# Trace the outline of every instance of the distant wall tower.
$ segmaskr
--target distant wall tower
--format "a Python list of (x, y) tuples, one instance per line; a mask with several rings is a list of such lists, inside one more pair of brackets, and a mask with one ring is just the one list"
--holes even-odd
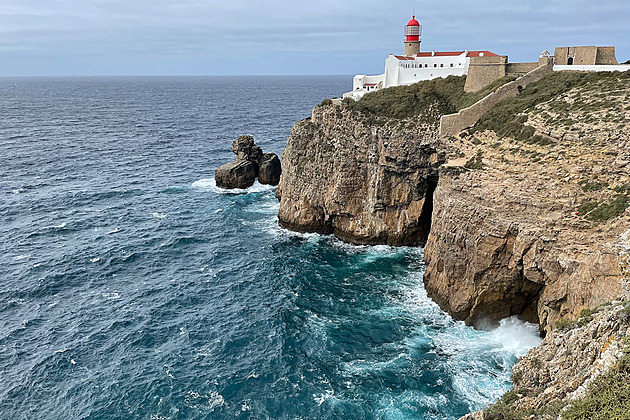
[(405, 32), (404, 55), (417, 55), (420, 51), (420, 45), (421, 41), (420, 38), (422, 30), (420, 23), (416, 20), (414, 15), (405, 27)]

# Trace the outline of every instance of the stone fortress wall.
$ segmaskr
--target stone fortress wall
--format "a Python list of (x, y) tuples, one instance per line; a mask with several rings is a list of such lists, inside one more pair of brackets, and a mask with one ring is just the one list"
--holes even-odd
[[(483, 115), (505, 98), (516, 96), (529, 84), (539, 80), (546, 75), (553, 71), (553, 57), (541, 57), (538, 63), (519, 63), (528, 65), (520, 67), (520, 69), (528, 69), (530, 64), (536, 64), (535, 68), (513, 81), (503, 85), (474, 104), (466, 108), (462, 109), (457, 113), (442, 116), (440, 122), (440, 127), (439, 132), (441, 136), (455, 135), (465, 128), (473, 126)], [(493, 78), (490, 82), (484, 84), (482, 87), (495, 80), (503, 76)], [(492, 73), (496, 76), (501, 71), (496, 71)], [(485, 81), (488, 79), (481, 79)], [(498, 66), (496, 68), (502, 68)]]
[(540, 63), (536, 62), (508, 63), (508, 56), (489, 57), (491, 56), (483, 56), (479, 57), (472, 57), (470, 61), (465, 87), (465, 92), (475, 92), (480, 90), (494, 81), (508, 75), (512, 75), (521, 76), (539, 67)]
[(556, 65), (614, 65), (618, 64), (615, 53), (615, 46), (607, 46), (603, 47), (599, 46), (575, 46), (573, 47), (556, 47), (554, 52), (555, 62)]

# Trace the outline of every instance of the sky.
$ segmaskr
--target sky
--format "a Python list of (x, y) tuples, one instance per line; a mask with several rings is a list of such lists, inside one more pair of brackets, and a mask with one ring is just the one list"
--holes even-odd
[(382, 1), (312, 0), (0, 0), (0, 76), (91, 75), (273, 75), (378, 74), (383, 72), (385, 59), (389, 53), (403, 53), (403, 28), (413, 13), (423, 26), (421, 50), (489, 50), (502, 55), (508, 55), (511, 62), (536, 61), (541, 51), (559, 46), (588, 45), (615, 45), (619, 63), (630, 59), (630, 0), (386, 0)]

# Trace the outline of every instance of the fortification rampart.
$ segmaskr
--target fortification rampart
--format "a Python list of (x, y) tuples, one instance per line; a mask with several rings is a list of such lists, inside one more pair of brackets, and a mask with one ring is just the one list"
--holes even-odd
[(502, 100), (509, 97), (513, 97), (519, 94), (521, 90), (529, 84), (539, 80), (547, 74), (553, 71), (552, 60), (547, 60), (540, 66), (515, 80), (500, 87), (496, 90), (469, 107), (465, 108), (454, 114), (445, 115), (441, 117), (439, 132), (440, 136), (455, 135), (465, 128), (473, 126), (482, 116)]
[(523, 62), (521, 63), (508, 63), (507, 65), (506, 72), (509, 76), (511, 74), (518, 75), (523, 75), (532, 71), (541, 65), (539, 62)]
[(555, 64), (560, 65), (614, 65), (618, 64), (615, 53), (615, 46), (575, 46), (573, 47), (556, 47), (554, 55), (555, 57)]

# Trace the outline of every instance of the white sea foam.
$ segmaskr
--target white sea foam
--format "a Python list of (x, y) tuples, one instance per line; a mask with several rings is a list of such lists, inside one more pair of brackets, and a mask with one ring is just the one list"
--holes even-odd
[[(343, 363), (342, 370), (351, 376), (361, 376), (390, 371), (399, 365), (414, 364), (415, 352), (439, 354), (438, 362), (443, 370), (452, 378), (452, 384), (456, 393), (454, 397), (466, 402), (470, 411), (476, 410), (493, 401), (509, 389), (509, 381), (512, 366), (516, 359), (541, 342), (537, 325), (528, 323), (513, 317), (502, 320), (497, 327), (489, 331), (480, 331), (466, 326), (462, 321), (455, 321), (443, 312), (427, 295), (422, 284), (422, 271), (409, 274), (407, 278), (400, 281), (400, 295), (393, 295), (389, 303), (382, 308), (369, 310), (371, 316), (378, 312), (379, 318), (404, 316), (417, 319), (417, 325), (415, 333), (399, 342), (389, 343), (391, 356), (387, 360), (369, 361), (359, 359)], [(403, 404), (400, 396), (389, 402), (387, 395), (382, 405), (382, 413), (385, 418)], [(440, 404), (439, 399), (433, 401), (425, 400), (435, 398), (440, 396), (408, 395), (410, 399), (423, 398), (417, 405), (429, 407), (436, 403)]]
[(156, 218), (161, 219), (166, 218), (167, 216), (167, 214), (155, 212), (153, 212), (149, 214)]
[(515, 316), (501, 320), (499, 326), (488, 333), (488, 341), (496, 348), (502, 351), (517, 357), (523, 356), (530, 349), (540, 344), (542, 340), (539, 334), (538, 325), (522, 321)]
[(29, 254), (25, 254), (23, 255), (19, 255), (14, 257), (15, 260), (21, 260), (29, 258), (30, 256)]
[(265, 192), (271, 191), (275, 190), (275, 186), (261, 184), (257, 181), (250, 187), (246, 189), (224, 189), (217, 186), (214, 178), (204, 178), (196, 181), (191, 184), (191, 187), (203, 191), (211, 191), (215, 193), (222, 194), (236, 195), (245, 194)]

